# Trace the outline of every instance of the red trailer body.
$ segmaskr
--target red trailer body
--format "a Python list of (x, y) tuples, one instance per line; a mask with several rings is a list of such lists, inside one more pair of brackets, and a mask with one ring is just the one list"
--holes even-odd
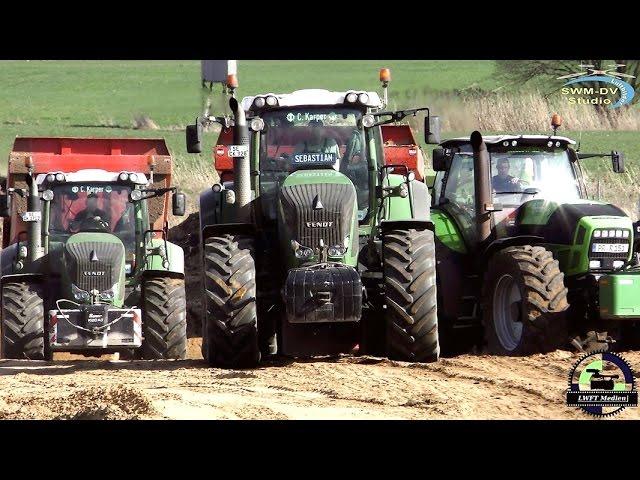
[[(129, 171), (144, 173), (148, 178), (153, 168), (153, 188), (169, 187), (171, 183), (172, 160), (164, 139), (83, 138), (59, 137), (16, 137), (8, 163), (7, 188), (26, 188), (25, 176), (28, 172), (27, 164), (32, 164), (35, 174), (44, 174), (57, 171), (68, 173), (86, 169), (100, 169), (112, 172)], [(26, 211), (26, 200), (15, 194), (10, 217), (3, 218), (3, 248), (19, 240), (21, 234), (26, 233), (26, 227), (19, 214)], [(150, 228), (161, 231), (168, 217), (169, 197), (165, 195), (148, 200)]]
[[(383, 139), (385, 162), (388, 165), (406, 165), (410, 171), (414, 171), (417, 180), (423, 181), (425, 177), (425, 166), (423, 154), (416, 141), (409, 125), (381, 125)], [(393, 173), (404, 173), (396, 168)]]

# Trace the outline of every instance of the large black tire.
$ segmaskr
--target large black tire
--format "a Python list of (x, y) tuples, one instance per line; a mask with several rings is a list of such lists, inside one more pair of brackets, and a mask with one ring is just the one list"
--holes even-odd
[(2, 287), (2, 358), (17, 359), (42, 360), (50, 358), (45, 328), (45, 317), (43, 295), (42, 289), (39, 285), (22, 282), (7, 282)]
[(206, 298), (205, 339), (203, 343), (203, 356), (211, 366), (227, 368), (251, 368), (256, 366), (261, 358), (259, 346), (256, 299), (256, 270), (253, 256), (254, 248), (252, 237), (243, 235), (224, 235), (206, 238), (204, 244), (204, 285)]
[(143, 321), (142, 328), (143, 334), (142, 355), (143, 359), (185, 359), (187, 354), (186, 309), (186, 296), (184, 279), (180, 278), (156, 277), (149, 277), (144, 280), (143, 287)]
[(437, 321), (437, 297), (434, 235), (431, 230), (394, 230), (385, 234), (383, 239), (384, 275), (387, 328), (387, 355), (393, 359), (417, 362), (429, 362), (438, 360), (440, 352)]
[[(567, 289), (564, 283), (564, 275), (551, 252), (541, 246), (524, 245), (505, 248), (494, 255), (490, 260), (483, 284), (482, 300), (483, 320), (485, 339), (489, 353), (513, 356), (552, 351), (563, 345), (568, 340), (567, 321)], [(504, 287), (499, 285), (513, 285), (513, 289), (517, 288), (521, 300), (513, 302), (508, 314), (522, 323), (520, 338), (515, 333), (512, 338), (501, 329), (500, 312), (494, 311), (494, 303), (499, 306), (500, 293), (496, 294), (496, 290)]]

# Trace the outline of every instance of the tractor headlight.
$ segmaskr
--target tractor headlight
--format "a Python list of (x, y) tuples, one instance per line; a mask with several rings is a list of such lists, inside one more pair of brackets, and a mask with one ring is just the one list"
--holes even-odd
[(366, 105), (368, 103), (369, 99), (369, 95), (366, 93), (362, 93), (358, 95), (358, 101), (362, 104)]
[(599, 260), (590, 260), (589, 263), (589, 268), (592, 269), (600, 269), (601, 267), (601, 261)]
[(300, 246), (295, 252), (295, 254), (296, 258), (301, 259), (308, 259), (313, 256), (313, 250), (310, 248), (302, 246)]
[(345, 98), (345, 100), (349, 103), (354, 103), (357, 101), (358, 97), (358, 96), (356, 93), (352, 92), (348, 94), (347, 94)]
[(629, 238), (630, 234), (629, 230), (624, 230), (623, 233), (623, 238)]
[(126, 172), (121, 172), (118, 177), (120, 181), (127, 181), (128, 179), (128, 173)]
[(365, 114), (362, 119), (362, 123), (365, 128), (369, 128), (373, 126), (375, 123), (375, 118), (374, 116), (370, 114)]
[(252, 131), (257, 132), (261, 131), (264, 129), (265, 123), (263, 119), (258, 117), (252, 119), (250, 123), (250, 127)]
[(273, 107), (277, 105), (278, 103), (278, 101), (276, 97), (271, 95), (266, 97), (266, 104), (271, 107)]
[(609, 234), (609, 231), (607, 230), (602, 230), (601, 233), (601, 237), (604, 238), (608, 238)]
[(135, 173), (130, 173), (128, 176), (129, 181), (133, 182), (134, 184), (138, 179), (138, 175)]
[(334, 245), (336, 246), (329, 247), (328, 250), (328, 256), (333, 257), (342, 257), (346, 254), (347, 250), (347, 247), (343, 245)]
[(130, 193), (130, 199), (133, 201), (138, 201), (142, 199), (142, 190), (137, 189), (133, 189)]
[(55, 176), (55, 180), (58, 182), (64, 182), (65, 180), (65, 175), (62, 173), (57, 173)]
[(599, 230), (594, 230), (593, 235), (594, 238), (600, 238), (601, 236), (601, 231)]
[(614, 261), (613, 262), (613, 267), (614, 269), (618, 269), (622, 267), (623, 266), (625, 262), (621, 260), (616, 260)]
[(47, 174), (46, 177), (46, 181), (50, 183), (54, 182), (55, 180), (55, 175), (53, 174)]
[(107, 300), (109, 301), (114, 299), (118, 285), (116, 282), (110, 289), (100, 292), (100, 296), (99, 294), (101, 300)]
[(42, 199), (45, 201), (49, 201), (53, 200), (54, 196), (54, 194), (52, 190), (48, 189), (46, 190), (44, 190), (42, 194)]
[(86, 291), (79, 288), (74, 284), (71, 284), (71, 287), (72, 293), (75, 299), (79, 301), (85, 301), (89, 300), (90, 296), (89, 292)]
[(265, 99), (262, 97), (256, 97), (253, 103), (256, 108), (261, 108), (265, 106)]

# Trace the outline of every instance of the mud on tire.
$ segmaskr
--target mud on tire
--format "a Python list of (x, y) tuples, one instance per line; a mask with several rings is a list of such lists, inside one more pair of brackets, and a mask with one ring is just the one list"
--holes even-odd
[[(485, 339), (489, 353), (503, 355), (524, 355), (555, 350), (567, 340), (567, 289), (564, 283), (564, 276), (551, 252), (540, 246), (525, 245), (505, 248), (494, 255), (491, 259), (484, 279), (482, 297), (483, 322)], [(511, 277), (518, 288), (521, 301), (519, 307), (515, 302), (512, 308), (522, 323), (522, 334), (516, 345), (505, 347), (496, 330), (498, 326), (494, 309), (494, 299), (496, 288), (501, 278)]]
[(386, 233), (383, 239), (383, 253), (387, 330), (387, 353), (390, 358), (408, 361), (421, 362), (437, 361), (440, 353), (438, 334), (435, 256), (434, 234), (431, 230), (393, 230)]
[(261, 356), (259, 349), (256, 298), (256, 270), (253, 255), (254, 249), (252, 237), (243, 235), (223, 235), (204, 239), (204, 285), (206, 300), (203, 347), (203, 355), (210, 365), (228, 368), (251, 368), (259, 363)]
[(142, 355), (143, 359), (185, 359), (187, 351), (186, 312), (186, 298), (184, 278), (151, 277), (144, 280), (143, 287), (143, 321), (142, 328), (143, 334)]
[(2, 287), (2, 343), (1, 348), (2, 358), (40, 360), (51, 359), (47, 343), (45, 324), (45, 315), (42, 289), (39, 285), (20, 282), (7, 282)]

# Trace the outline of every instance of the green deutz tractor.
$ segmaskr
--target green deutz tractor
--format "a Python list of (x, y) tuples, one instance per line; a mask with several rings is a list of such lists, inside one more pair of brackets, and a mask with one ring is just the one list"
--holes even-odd
[[(381, 125), (400, 120), (427, 108), (393, 112), (383, 111), (384, 104), (376, 92), (352, 91), (302, 90), (287, 94), (268, 94), (245, 97), (240, 104), (234, 97), (229, 99), (233, 118), (203, 116), (187, 129), (187, 149), (199, 153), (202, 126), (215, 121), (233, 130), (233, 144), (227, 147), (234, 164), (231, 171), (220, 172), (222, 181), (200, 196), (200, 219), (204, 288), (203, 357), (212, 365), (227, 367), (251, 367), (267, 355), (310, 356), (356, 351), (386, 354), (393, 358), (422, 362), (437, 360), (439, 353), (437, 325), (433, 223), (430, 217), (427, 185), (402, 166), (384, 166)], [(426, 141), (437, 144), (438, 118), (425, 116)]]
[[(640, 276), (634, 266), (632, 221), (621, 209), (613, 205), (589, 199), (580, 165), (580, 158), (611, 156), (615, 173), (624, 171), (622, 153), (586, 154), (577, 152), (571, 139), (557, 135), (507, 135), (484, 137), (477, 131), (469, 137), (444, 141), (433, 152), (433, 166), (436, 174), (432, 192), (432, 219), (435, 225), (440, 325), (443, 349), (453, 353), (481, 343), (482, 335), (490, 354), (517, 355), (549, 351), (573, 343), (578, 349), (607, 348), (608, 344), (583, 336), (587, 332), (619, 332), (636, 327), (640, 317)], [(597, 340), (610, 339), (612, 335), (597, 335)]]
[(166, 240), (169, 193), (173, 192), (173, 215), (184, 215), (185, 197), (170, 186), (171, 162), (164, 140), (135, 139), (17, 138), (10, 156), (6, 193), (2, 195), (3, 235), (1, 293), (2, 315), (0, 357), (5, 358), (39, 360), (51, 359), (54, 352), (62, 351), (83, 354), (121, 353), (128, 358), (161, 359), (186, 357), (186, 308), (182, 249)]

